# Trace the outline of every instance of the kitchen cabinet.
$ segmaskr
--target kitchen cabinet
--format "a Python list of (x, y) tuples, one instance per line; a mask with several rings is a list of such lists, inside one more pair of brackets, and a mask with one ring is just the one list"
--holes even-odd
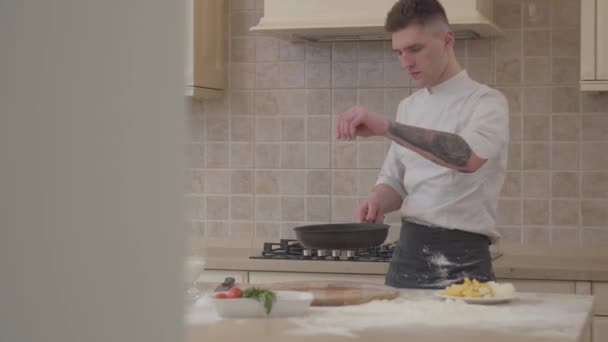
[(349, 281), (363, 282), (379, 284), (384, 284), (385, 277), (380, 275), (347, 274), (323, 273), (310, 273), (288, 272), (249, 272), (249, 282), (252, 284), (275, 282), (294, 281), (303, 281), (326, 280)]
[(548, 293), (557, 293), (572, 294), (576, 293), (576, 282), (572, 281), (564, 281), (542, 280), (531, 280), (509, 279), (497, 279), (498, 282), (508, 282), (513, 284), (517, 292), (525, 292)]
[(608, 341), (608, 317), (595, 316), (593, 319), (592, 342), (604, 342)]
[(224, 0), (186, 0), (186, 52), (185, 75), (186, 95), (201, 99), (211, 99), (221, 97), (225, 86), (225, 39), (226, 5)]
[(582, 0), (581, 5), (581, 53), (580, 64), (581, 75), (580, 88), (584, 91), (608, 91), (608, 40), (605, 33), (608, 32), (608, 0)]

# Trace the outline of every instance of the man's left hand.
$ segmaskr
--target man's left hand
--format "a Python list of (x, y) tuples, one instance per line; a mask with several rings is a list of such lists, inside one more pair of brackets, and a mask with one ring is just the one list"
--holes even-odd
[(336, 135), (338, 140), (351, 140), (358, 136), (364, 137), (375, 136), (386, 136), (388, 129), (388, 120), (382, 116), (369, 112), (364, 106), (356, 105), (347, 110), (340, 115), (336, 127)]

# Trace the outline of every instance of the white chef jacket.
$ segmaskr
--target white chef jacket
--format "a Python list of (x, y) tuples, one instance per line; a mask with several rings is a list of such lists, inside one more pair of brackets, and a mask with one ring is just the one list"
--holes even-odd
[(397, 122), (413, 126), (458, 134), (468, 143), (474, 153), (480, 157), (487, 160), (481, 168), (472, 173), (464, 173), (441, 166), (394, 142), (391, 145), (376, 184), (386, 184), (398, 192), (404, 200), (400, 209), (404, 220), (431, 226), (468, 231), (485, 235), (495, 242), (501, 237), (495, 226), (497, 202), (505, 178), (508, 150), (509, 128), (508, 105), (504, 96), (498, 91), (475, 81), (469, 78), (467, 72), (463, 70), (452, 78), (432, 88), (422, 88), (399, 103), (397, 115)]

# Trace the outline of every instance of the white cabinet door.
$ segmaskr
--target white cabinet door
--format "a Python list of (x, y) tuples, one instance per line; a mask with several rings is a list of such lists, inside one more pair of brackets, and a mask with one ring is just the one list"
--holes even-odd
[(593, 329), (592, 334), (593, 338), (593, 342), (608, 342), (608, 317), (595, 316), (593, 320)]
[(530, 280), (508, 279), (498, 279), (497, 282), (508, 282), (513, 284), (517, 292), (525, 292), (548, 293), (554, 293), (575, 294), (575, 281), (560, 281), (538, 280)]
[(235, 278), (236, 283), (244, 284), (248, 282), (248, 272), (244, 271), (215, 270), (204, 270), (196, 281), (201, 282), (208, 282), (220, 284), (224, 281), (226, 277), (231, 277)]
[(249, 272), (249, 282), (252, 284), (275, 282), (294, 281), (303, 281), (326, 280), (332, 281), (336, 280), (341, 281), (353, 281), (380, 284), (384, 284), (385, 277), (382, 275), (367, 275), (345, 274), (317, 273), (307, 273), (285, 272)]
[(607, 35), (608, 31), (608, 0), (597, 0), (596, 8), (597, 12), (596, 23), (596, 78), (599, 80), (608, 80), (608, 39)]
[(580, 64), (581, 80), (592, 81), (596, 79), (596, 13), (596, 0), (581, 0), (581, 57)]

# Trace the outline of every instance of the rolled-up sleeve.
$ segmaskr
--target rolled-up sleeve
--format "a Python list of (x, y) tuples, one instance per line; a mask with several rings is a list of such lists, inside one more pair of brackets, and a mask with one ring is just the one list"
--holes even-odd
[(494, 90), (481, 96), (472, 116), (467, 125), (460, 135), (468, 144), (474, 153), (482, 159), (490, 159), (496, 157), (501, 149), (508, 143), (509, 135), (509, 111), (507, 102), (505, 98), (500, 92)]
[(393, 142), (392, 142), (377, 180), (376, 185), (380, 184), (384, 184), (389, 186), (399, 193), (402, 199), (405, 198), (407, 193), (403, 184), (405, 171), (405, 167), (399, 157), (398, 148), (404, 148)]

